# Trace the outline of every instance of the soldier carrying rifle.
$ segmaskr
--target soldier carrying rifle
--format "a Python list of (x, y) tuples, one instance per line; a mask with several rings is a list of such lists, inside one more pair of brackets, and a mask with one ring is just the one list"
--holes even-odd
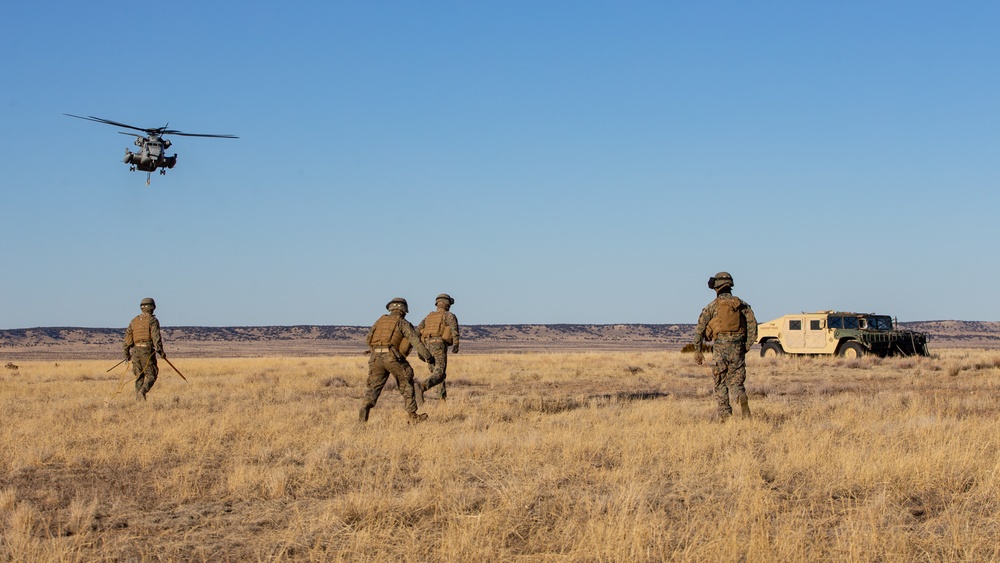
[(126, 330), (123, 344), (124, 354), (124, 361), (133, 361), (133, 373), (136, 377), (135, 382), (135, 400), (146, 400), (146, 396), (156, 381), (158, 373), (158, 368), (156, 358), (157, 353), (166, 361), (166, 357), (161, 340), (159, 322), (153, 313), (156, 307), (155, 302), (151, 297), (143, 298), (140, 304), (141, 313), (132, 320)]

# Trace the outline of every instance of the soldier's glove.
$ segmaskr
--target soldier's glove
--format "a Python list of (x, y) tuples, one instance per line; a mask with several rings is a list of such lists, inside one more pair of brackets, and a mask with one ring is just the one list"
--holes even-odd
[(130, 356), (126, 355), (123, 361), (127, 363), (128, 362), (130, 361)]
[(455, 343), (452, 348), (452, 353), (458, 353), (459, 351), (459, 344), (457, 343)]
[(699, 350), (695, 352), (694, 360), (697, 365), (702, 365), (704, 361), (704, 356), (702, 351)]
[(166, 359), (166, 355), (164, 351), (160, 350), (162, 351), (159, 351), (159, 356), (164, 359)]

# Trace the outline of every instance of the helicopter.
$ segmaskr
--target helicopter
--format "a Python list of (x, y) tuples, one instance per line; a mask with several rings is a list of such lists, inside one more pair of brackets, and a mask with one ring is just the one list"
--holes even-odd
[(176, 135), (194, 137), (227, 138), (233, 139), (240, 138), (233, 135), (223, 134), (195, 134), (167, 128), (169, 124), (156, 128), (142, 128), (102, 118), (91, 116), (80, 116), (69, 114), (63, 114), (72, 117), (144, 132), (145, 136), (121, 131), (118, 133), (137, 137), (133, 143), (140, 149), (135, 153), (126, 148), (123, 162), (130, 165), (130, 171), (138, 170), (147, 172), (146, 186), (150, 186), (150, 175), (158, 169), (161, 175), (165, 174), (168, 168), (172, 169), (177, 164), (177, 154), (168, 157), (164, 151), (173, 144), (163, 135)]

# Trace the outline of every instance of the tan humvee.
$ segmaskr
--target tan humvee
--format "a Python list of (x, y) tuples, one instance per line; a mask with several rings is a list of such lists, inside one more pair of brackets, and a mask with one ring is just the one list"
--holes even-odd
[(761, 357), (772, 357), (784, 354), (824, 354), (855, 358), (868, 354), (873, 354), (883, 357), (893, 355), (928, 355), (926, 334), (897, 328), (891, 316), (862, 313), (828, 311), (787, 315), (758, 325), (758, 341), (761, 345)]

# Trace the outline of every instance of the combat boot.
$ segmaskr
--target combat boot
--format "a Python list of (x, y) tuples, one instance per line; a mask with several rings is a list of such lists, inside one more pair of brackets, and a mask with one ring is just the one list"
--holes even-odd
[(741, 412), (743, 417), (748, 418), (752, 415), (748, 403), (748, 397), (745, 395), (739, 398), (739, 403), (741, 408)]
[(416, 424), (427, 420), (429, 416), (425, 413), (421, 413), (419, 414), (414, 412), (409, 414), (409, 424)]
[(364, 423), (368, 422), (370, 407), (365, 406), (360, 409), (359, 414), (359, 422)]
[(422, 406), (424, 403), (424, 392), (425, 390), (424, 383), (414, 380), (413, 384), (414, 390), (415, 399), (418, 406)]

